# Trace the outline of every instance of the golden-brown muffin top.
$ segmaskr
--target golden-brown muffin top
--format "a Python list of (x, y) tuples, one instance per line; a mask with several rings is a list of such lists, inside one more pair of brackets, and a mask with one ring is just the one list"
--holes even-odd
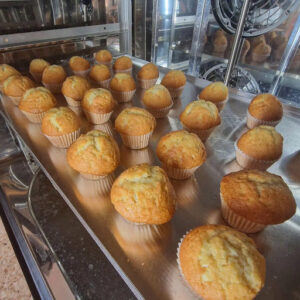
[(264, 35), (261, 35), (250, 39), (251, 47), (253, 50), (258, 44), (262, 43), (266, 44), (266, 40)]
[(237, 143), (238, 148), (243, 152), (248, 155), (258, 160), (274, 160), (279, 159), (282, 153), (283, 143), (283, 137), (276, 131), (274, 127), (270, 126), (261, 125), (249, 130), (242, 135), (239, 139)]
[(186, 83), (186, 79), (185, 75), (182, 71), (178, 70), (171, 70), (164, 76), (161, 82), (161, 84), (165, 86), (167, 88), (179, 88), (185, 85)]
[(246, 235), (238, 231), (223, 225), (204, 225), (194, 229), (185, 236), (179, 248), (179, 263), (183, 276), (195, 292), (206, 300), (238, 300), (236, 299), (251, 300), (262, 289), (265, 279), (266, 267), (264, 258), (258, 251), (253, 240)]
[(295, 214), (296, 208), (296, 204), (293, 195), (287, 185), (280, 176), (263, 171), (257, 170), (244, 170), (237, 172), (231, 173), (223, 177), (220, 186), (221, 195), (226, 204), (237, 214), (253, 222), (266, 225), (282, 223), (290, 218)]
[(126, 56), (122, 56), (118, 58), (117, 58), (113, 66), (114, 70), (119, 71), (126, 70), (132, 68), (132, 62), (130, 58)]
[(81, 103), (82, 108), (87, 111), (97, 113), (107, 113), (112, 112), (116, 104), (115, 100), (114, 100), (112, 95), (109, 90), (101, 88), (95, 88), (89, 90), (85, 93), (84, 97)]
[(3, 82), (5, 80), (9, 77), (13, 75), (20, 75), (20, 73), (13, 67), (9, 65), (5, 64), (1, 64), (0, 67), (0, 82)]
[(200, 93), (198, 97), (200, 99), (207, 100), (205, 101), (210, 101), (216, 103), (221, 102), (226, 100), (228, 96), (228, 89), (224, 83), (222, 82), (213, 82), (204, 88)]
[(132, 91), (136, 89), (136, 85), (134, 80), (132, 76), (126, 73), (116, 73), (110, 82), (110, 88), (115, 91), (123, 92), (128, 91)]
[(105, 65), (101, 64), (99, 65), (94, 65), (91, 69), (90, 73), (89, 74), (90, 78), (97, 82), (98, 82), (110, 79), (111, 77), (110, 69)]
[(111, 192), (111, 201), (115, 208), (123, 217), (132, 222), (151, 224), (162, 224), (170, 221), (175, 211), (175, 194), (172, 186), (164, 170), (157, 166), (151, 166), (147, 164), (140, 164), (132, 167), (126, 170), (117, 178), (112, 187)]
[(27, 90), (34, 87), (35, 85), (33, 81), (27, 77), (26, 76), (16, 75), (12, 75), (5, 80), (3, 84), (3, 90), (5, 95), (10, 96), (17, 97), (21, 97), (25, 92)]
[(262, 42), (260, 43), (253, 48), (253, 53), (264, 55), (270, 55), (271, 51), (271, 47), (269, 45)]
[(89, 69), (90, 68), (90, 64), (88, 60), (84, 59), (83, 57), (77, 56), (73, 56), (69, 61), (69, 65), (72, 70), (75, 71), (85, 71)]
[(141, 79), (147, 80), (157, 78), (159, 77), (159, 71), (157, 67), (157, 66), (152, 63), (147, 63), (149, 64), (144, 65), (139, 71), (137, 75), (138, 78)]
[(108, 134), (102, 131), (98, 130), (93, 130), (85, 134), (83, 134), (71, 145), (67, 151), (67, 160), (69, 165), (75, 170), (81, 173), (99, 176), (103, 176), (107, 175), (112, 172), (116, 169), (119, 163), (120, 159), (120, 154), (118, 146), (114, 139)]
[(223, 35), (219, 34), (221, 35), (217, 35), (214, 39), (213, 43), (215, 47), (222, 46), (222, 47), (227, 46), (228, 42), (226, 37), (223, 33)]
[(112, 61), (112, 57), (113, 58), (111, 53), (107, 50), (101, 50), (97, 52), (95, 57), (98, 62), (101, 63), (107, 63)]
[(206, 159), (206, 151), (204, 145), (197, 135), (188, 132), (184, 130), (177, 131), (171, 132), (164, 136), (159, 140), (156, 151), (159, 160), (169, 166), (176, 168), (180, 168), (187, 169), (196, 167), (202, 165)]
[(80, 128), (80, 121), (78, 117), (70, 108), (66, 107), (59, 107), (57, 108), (53, 108), (48, 110), (42, 120), (42, 125), (41, 129), (44, 134), (50, 136), (58, 136), (74, 132)]
[(34, 59), (30, 62), (29, 71), (35, 73), (42, 73), (47, 66), (51, 66), (50, 65), (46, 60), (39, 58), (35, 58), (37, 59)]
[(115, 128), (119, 133), (132, 136), (137, 136), (146, 134), (152, 132), (156, 126), (156, 121), (153, 115), (144, 109), (137, 107), (131, 107), (123, 110), (118, 116), (115, 121)]
[(19, 109), (26, 112), (35, 113), (39, 113), (47, 111), (47, 110), (56, 106), (56, 99), (52, 93), (47, 89), (43, 87), (35, 87), (37, 88), (32, 88), (26, 91), (23, 95), (21, 100), (19, 104)]
[(65, 71), (62, 66), (56, 65), (50, 65), (45, 68), (42, 75), (42, 82), (49, 84), (58, 84), (63, 83), (67, 76)]
[(157, 84), (152, 87), (146, 90), (142, 97), (142, 101), (146, 107), (155, 108), (162, 108), (170, 106), (172, 103), (172, 99), (170, 94), (167, 88), (160, 84)]
[(62, 86), (62, 93), (63, 95), (71, 98), (76, 101), (81, 101), (86, 91), (90, 89), (90, 84), (87, 80), (87, 79), (80, 76), (69, 76), (71, 77), (67, 77)]
[(281, 119), (283, 114), (283, 110), (281, 102), (274, 96), (271, 94), (259, 94), (253, 98), (250, 104), (249, 103), (248, 111), (253, 117), (259, 120), (270, 121), (276, 121)]
[(192, 102), (188, 104), (184, 110), (180, 115), (180, 119), (183, 124), (188, 128), (198, 130), (196, 129), (204, 130), (209, 129), (218, 125), (222, 122), (217, 108), (215, 104), (209, 101), (202, 100), (198, 100)]

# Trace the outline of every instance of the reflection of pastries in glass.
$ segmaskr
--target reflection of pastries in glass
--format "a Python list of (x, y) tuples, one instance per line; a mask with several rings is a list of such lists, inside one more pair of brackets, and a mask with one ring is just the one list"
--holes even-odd
[(228, 43), (226, 36), (220, 34), (216, 36), (213, 41), (213, 51), (217, 53), (224, 53), (227, 47)]
[(262, 42), (265, 44), (266, 44), (266, 41), (264, 35), (260, 35), (262, 36), (255, 37), (251, 39), (250, 38), (251, 48), (253, 49), (259, 44)]
[(149, 147), (142, 149), (136, 150), (127, 148), (127, 147), (122, 144), (120, 153), (121, 153), (121, 165), (125, 167), (126, 168), (128, 168), (132, 166), (144, 163), (147, 163), (151, 165), (154, 161), (154, 156), (150, 148)]
[(276, 36), (276, 37), (271, 40), (270, 44), (272, 48), (272, 58), (278, 61), (280, 60), (282, 56), (287, 44), (287, 40), (285, 36), (279, 35)]
[(245, 58), (247, 55), (250, 49), (250, 43), (249, 41), (245, 39), (243, 43), (243, 44), (241, 52), (241, 61), (244, 63)]
[(272, 31), (270, 32), (269, 32), (265, 34), (264, 35), (266, 43), (271, 45), (271, 40), (272, 40), (277, 37), (277, 33), (276, 31)]
[(253, 48), (252, 53), (252, 61), (258, 63), (262, 63), (266, 61), (270, 55), (271, 51), (271, 46), (266, 44), (262, 42)]

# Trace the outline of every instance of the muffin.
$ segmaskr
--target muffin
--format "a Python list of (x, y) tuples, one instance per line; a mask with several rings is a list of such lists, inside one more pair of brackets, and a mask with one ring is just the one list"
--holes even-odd
[(38, 59), (33, 59), (30, 63), (29, 67), (29, 71), (32, 76), (37, 83), (40, 83), (42, 79), (42, 75), (45, 68), (50, 65), (47, 61), (43, 59), (37, 58)]
[(209, 101), (202, 100), (198, 100), (188, 104), (184, 110), (180, 115), (180, 120), (184, 128), (192, 132), (197, 134), (204, 143), (216, 126), (217, 126), (221, 123), (221, 119), (217, 108), (215, 104)]
[(216, 105), (219, 111), (221, 111), (225, 105), (228, 100), (228, 89), (224, 83), (222, 82), (213, 82), (207, 86), (202, 90), (198, 96), (198, 99), (202, 100), (201, 99), (212, 102)]
[(37, 88), (32, 88), (26, 91), (23, 95), (19, 103), (19, 108), (26, 116), (31, 122), (36, 123), (41, 123), (42, 119), (46, 112), (48, 110), (56, 106), (56, 100), (52, 93), (47, 89), (43, 87), (35, 87)]
[(102, 124), (108, 121), (113, 112), (114, 106), (115, 108), (116, 103), (111, 94), (108, 90), (100, 88), (94, 88), (96, 89), (91, 89), (86, 92), (83, 99), (81, 103), (82, 108), (89, 122), (95, 124)]
[(167, 88), (166, 89), (163, 85), (157, 84), (145, 91), (145, 92), (142, 97), (142, 102), (145, 107), (154, 117), (159, 118), (165, 117), (168, 113), (171, 108), (172, 108), (173, 104), (172, 98)]
[(213, 41), (213, 51), (216, 55), (220, 55), (223, 56), (226, 50), (228, 43), (227, 39), (225, 35), (226, 34), (220, 34), (216, 36)]
[(68, 107), (60, 107), (54, 108), (48, 110), (45, 114), (42, 120), (42, 124), (41, 128), (43, 133), (54, 146), (61, 148), (67, 148), (79, 137), (80, 133), (80, 121), (76, 114)]
[(287, 45), (287, 39), (285, 36), (281, 35), (278, 35), (272, 39), (270, 43), (270, 45), (272, 49), (272, 59), (276, 60), (274, 61), (278, 61), (280, 60)]
[(269, 45), (262, 42), (253, 48), (252, 53), (252, 61), (256, 63), (262, 63), (266, 61), (270, 55), (271, 51), (271, 47)]
[(173, 99), (174, 98), (180, 97), (184, 89), (184, 87), (186, 83), (186, 78), (183, 72), (179, 70), (171, 70), (164, 76), (161, 82), (161, 84), (165, 86), (169, 91)]
[(141, 224), (155, 224), (157, 225), (169, 222), (173, 216), (175, 211), (175, 192), (164, 170), (157, 166), (151, 166), (147, 164), (140, 164), (132, 167), (124, 171), (116, 180), (113, 184), (111, 191), (111, 201), (118, 213), (124, 217), (128, 221)]
[(156, 65), (152, 64), (153, 63), (149, 63), (145, 65), (139, 70), (139, 71), (137, 75), (137, 80), (139, 84), (140, 87), (144, 89), (147, 89), (153, 86), (156, 82), (159, 76), (159, 71)]
[(236, 160), (240, 166), (246, 169), (256, 169), (265, 170), (271, 166), (275, 162), (279, 159), (282, 154), (283, 142), (283, 137), (276, 131), (274, 127), (262, 125), (249, 130), (242, 135), (237, 142), (235, 146), (236, 150)]
[(111, 53), (107, 50), (101, 50), (97, 52), (95, 56), (96, 63), (101, 64), (103, 64), (109, 67), (111, 67), (113, 58)]
[(103, 64), (98, 64), (100, 65), (94, 65), (91, 69), (89, 76), (92, 81), (100, 86), (100, 87), (108, 89), (111, 77), (111, 73), (109, 68), (108, 66)]
[(118, 73), (111, 79), (110, 84), (110, 88), (113, 95), (115, 99), (119, 102), (127, 102), (131, 101), (135, 93), (136, 89), (136, 85), (134, 80), (131, 75), (124, 73)]
[(78, 76), (86, 77), (88, 74), (90, 69), (90, 65), (89, 61), (81, 57), (77, 56), (73, 56), (69, 61), (69, 66), (73, 73)]
[(80, 107), (81, 103), (81, 101), (83, 98), (86, 91), (90, 89), (90, 85), (86, 78), (82, 78), (84, 77), (74, 75), (74, 76), (67, 77), (62, 86), (62, 93), (64, 96), (68, 104), (69, 105), (73, 107)]
[(20, 74), (16, 69), (9, 65), (5, 64), (1, 64), (0, 67), (0, 89), (2, 92), (3, 86), (3, 84), (5, 80), (9, 77), (13, 75), (20, 75)]
[(17, 75), (13, 75), (6, 79), (3, 84), (3, 91), (6, 96), (10, 97), (10, 98), (16, 106), (17, 105), (18, 105), (21, 98), (25, 92), (27, 90), (34, 87), (35, 85), (33, 81), (27, 77), (25, 76)]
[(174, 179), (185, 179), (191, 177), (198, 168), (203, 164), (206, 159), (206, 152), (205, 147), (197, 135), (188, 132), (184, 130), (180, 130), (178, 131), (170, 132), (161, 138), (158, 143), (156, 151), (158, 157), (161, 162), (163, 167), (166, 171), (169, 176)]
[(67, 76), (65, 71), (62, 66), (56, 65), (50, 65), (45, 68), (42, 75), (42, 81), (43, 85), (47, 88), (53, 93), (60, 93), (61, 91), (62, 85)]
[(222, 210), (222, 215), (229, 225), (245, 233), (253, 233), (262, 230), (266, 225), (279, 224), (289, 219), (295, 214), (296, 208), (296, 202), (290, 190), (287, 185), (280, 176), (263, 171), (257, 170), (245, 170), (231, 173), (223, 177), (220, 186), (220, 194)]
[(122, 56), (118, 58), (117, 58), (115, 62), (114, 63), (113, 68), (115, 73), (128, 73), (130, 76), (132, 72), (132, 62), (130, 58), (126, 56)]
[(261, 35), (250, 39), (251, 47), (253, 49), (258, 45), (261, 43), (262, 43), (266, 44), (266, 40), (264, 35)]
[(244, 39), (243, 45), (242, 47), (240, 59), (242, 63), (246, 63), (245, 62), (246, 57), (249, 52), (250, 48), (250, 42), (246, 39)]
[(100, 179), (108, 175), (114, 171), (119, 164), (120, 158), (120, 154), (118, 146), (114, 139), (111, 136), (104, 132), (99, 130), (92, 130), (86, 134), (82, 134), (67, 150), (67, 161), (69, 165), (87, 179), (96, 180)]
[(264, 257), (259, 253), (253, 240), (243, 233), (226, 226), (220, 225), (206, 225), (195, 228), (184, 236), (179, 244), (177, 253), (178, 259), (178, 263), (181, 274), (187, 283), (197, 295), (206, 300), (234, 300), (238, 299), (249, 300), (253, 299), (262, 288), (265, 281), (266, 266)]
[(131, 107), (123, 110), (118, 116), (115, 121), (115, 127), (116, 131), (120, 133), (124, 145), (132, 149), (141, 149), (147, 147), (152, 133), (156, 126), (156, 122), (154, 117), (150, 113), (145, 110), (141, 108), (135, 107)]
[(282, 104), (276, 97), (271, 94), (259, 94), (253, 98), (251, 102), (248, 107), (247, 116), (247, 127), (251, 129), (257, 126), (262, 125), (275, 126), (279, 123), (282, 118), (283, 112)]

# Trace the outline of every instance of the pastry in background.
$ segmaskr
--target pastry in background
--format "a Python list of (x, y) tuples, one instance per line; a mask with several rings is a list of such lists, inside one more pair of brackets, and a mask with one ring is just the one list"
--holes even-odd
[(250, 42), (246, 39), (244, 39), (243, 44), (241, 51), (240, 60), (243, 63), (245, 63), (245, 59), (248, 53), (249, 53), (250, 47)]
[(130, 58), (126, 56), (122, 56), (118, 58), (117, 58), (115, 62), (114, 63), (113, 68), (115, 73), (126, 73), (130, 75), (131, 75), (132, 71), (132, 62)]
[(89, 61), (79, 56), (73, 56), (69, 61), (69, 66), (72, 71), (74, 74), (75, 75), (85, 77), (88, 75), (90, 69), (90, 65)]
[(228, 44), (227, 38), (224, 34), (218, 33), (220, 34), (215, 35), (212, 43), (213, 47), (213, 55), (224, 57), (224, 54), (227, 48)]
[(44, 70), (47, 66), (50, 66), (50, 62), (49, 64), (46, 60), (40, 58), (36, 58), (31, 61), (29, 67), (29, 71), (32, 76), (37, 83), (40, 83), (42, 79), (42, 75)]
[(3, 88), (3, 84), (5, 80), (9, 77), (13, 75), (21, 75), (15, 68), (9, 65), (5, 64), (1, 64), (0, 67), (0, 89), (2, 92)]
[(251, 49), (253, 49), (258, 45), (261, 43), (262, 43), (266, 44), (266, 40), (264, 35), (261, 35), (253, 38), (249, 38), (250, 43), (251, 45)]
[(131, 101), (135, 93), (136, 89), (136, 85), (134, 80), (132, 76), (126, 73), (118, 73), (111, 79), (110, 84), (110, 88), (114, 98), (119, 102), (127, 102)]
[(67, 76), (66, 72), (65, 71), (62, 66), (58, 65), (50, 65), (45, 68), (42, 75), (42, 81), (43, 85), (53, 93), (55, 94), (61, 92), (62, 85)]
[(147, 89), (153, 86), (156, 82), (159, 77), (159, 71), (157, 67), (157, 66), (152, 63), (147, 63), (149, 64), (144, 65), (139, 71), (137, 75), (137, 80), (139, 84), (140, 87), (144, 89)]
[(176, 98), (180, 97), (184, 89), (184, 87), (186, 83), (186, 77), (184, 73), (182, 71), (178, 70), (171, 70), (167, 73), (166, 73), (161, 82), (162, 85), (166, 87), (169, 91), (173, 99)]
[(102, 88), (110, 89), (109, 88), (109, 86), (111, 78), (111, 73), (110, 69), (107, 65), (101, 64), (97, 64), (92, 67), (90, 72), (89, 75), (90, 78), (92, 82), (98, 85)]
[(266, 32), (268, 33), (264, 34), (265, 40), (266, 43), (270, 45), (271, 45), (271, 41), (277, 37), (277, 31), (269, 31), (271, 32)]
[(270, 45), (266, 44), (263, 42), (260, 43), (252, 48), (252, 61), (256, 63), (264, 63), (269, 57), (271, 52), (271, 48)]
[(282, 57), (284, 51), (287, 45), (287, 38), (283, 35), (277, 35), (276, 37), (271, 40), (270, 45), (272, 49), (272, 59), (279, 62)]
[(101, 64), (103, 64), (109, 67), (109, 69), (112, 65), (113, 56), (112, 55), (108, 50), (99, 50), (95, 55), (95, 57), (96, 63)]

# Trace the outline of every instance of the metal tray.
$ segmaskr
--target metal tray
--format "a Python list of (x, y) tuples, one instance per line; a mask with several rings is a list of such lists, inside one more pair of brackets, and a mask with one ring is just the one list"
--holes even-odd
[[(224, 223), (220, 215), (219, 183), (223, 175), (240, 168), (235, 161), (234, 143), (245, 129), (245, 119), (247, 106), (252, 96), (248, 94), (231, 91), (230, 99), (222, 114), (222, 123), (213, 133), (206, 143), (208, 158), (204, 165), (200, 167), (191, 179), (180, 181), (172, 180), (178, 199), (178, 208), (171, 222), (161, 226), (134, 225), (127, 222), (114, 210), (108, 195), (101, 195), (97, 189), (97, 182), (84, 179), (69, 167), (66, 161), (66, 151), (52, 146), (42, 134), (39, 125), (30, 123), (22, 113), (6, 97), (2, 97), (3, 112), (9, 123), (27, 146), (55, 187), (137, 297), (152, 299), (191, 299), (195, 297), (180, 276), (176, 261), (176, 251), (179, 240), (190, 228), (209, 223)], [(298, 209), (296, 215), (284, 224), (268, 227), (260, 233), (251, 235), (255, 240), (259, 249), (267, 260), (267, 274), (265, 286), (256, 299), (300, 299), (300, 288), (298, 272), (300, 265), (300, 215)], [(116, 172), (115, 176), (129, 166), (143, 162), (159, 164), (155, 154), (156, 145), (160, 137), (168, 132), (181, 128), (179, 114), (189, 102), (196, 98), (197, 93), (209, 82), (189, 77), (181, 99), (176, 101), (167, 118), (159, 119), (149, 147), (141, 150), (129, 150), (120, 142), (120, 138), (113, 129), (113, 123), (92, 127), (83, 118), (82, 125), (84, 131), (94, 128), (110, 131), (119, 143), (121, 151), (121, 165)], [(272, 166), (268, 171), (281, 175), (289, 185), (299, 206), (300, 197), (300, 110), (284, 105), (284, 118), (277, 128), (284, 137), (284, 150), (281, 159)], [(146, 62), (133, 58), (134, 66), (134, 74)], [(140, 100), (143, 90), (137, 90), (133, 104), (141, 106)], [(118, 107), (113, 119), (121, 109), (131, 104), (125, 104)], [(168, 70), (160, 68), (160, 79)], [(60, 103), (65, 103), (61, 96), (57, 96)]]

